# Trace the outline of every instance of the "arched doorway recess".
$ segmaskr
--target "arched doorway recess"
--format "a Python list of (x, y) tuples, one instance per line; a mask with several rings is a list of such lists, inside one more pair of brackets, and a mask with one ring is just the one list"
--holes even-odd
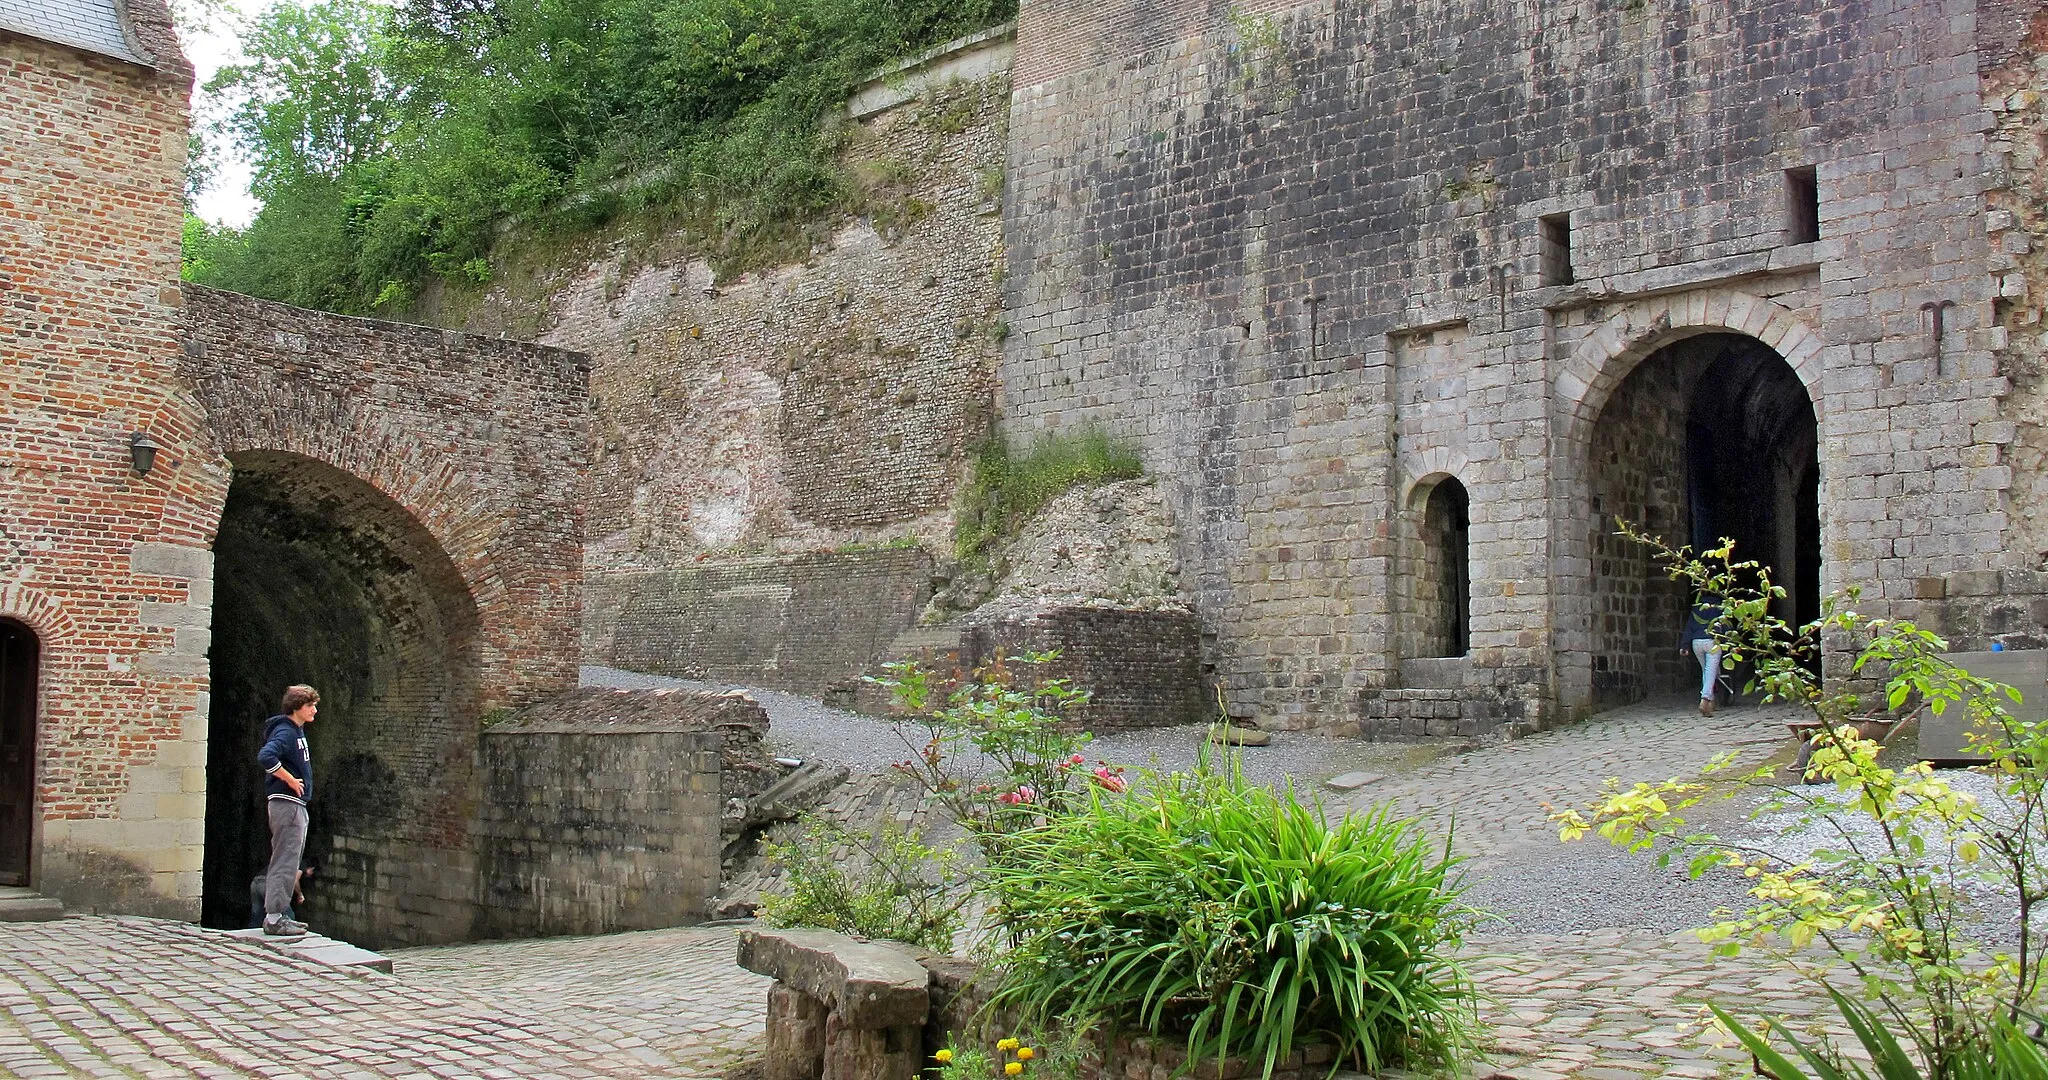
[(1446, 478), (1431, 487), (1422, 512), (1423, 563), (1418, 589), (1418, 608), (1424, 617), (1421, 655), (1431, 657), (1463, 657), (1470, 649), (1470, 562), (1469, 558), (1470, 504), (1466, 489), (1456, 478)]
[(323, 694), (319, 718), (307, 729), (316, 775), (307, 854), (320, 868), (303, 915), (322, 929), (372, 946), (463, 936), (470, 913), (466, 840), (478, 727), (477, 608), (458, 570), (424, 526), (400, 505), (359, 478), (311, 458), (282, 452), (252, 451), (231, 454), (234, 474), (217, 536), (203, 920), (210, 926), (244, 926), (250, 914), (250, 882), (267, 856), (268, 836), (256, 757), (265, 719), (276, 712), (285, 685), (310, 682)]
[(1773, 348), (1745, 334), (1709, 333), (1684, 338), (1653, 351), (1617, 387), (1594, 423), (1590, 452), (1592, 583), (1592, 688), (1595, 707), (1608, 707), (1696, 687), (1697, 669), (1675, 646), (1689, 597), (1656, 566), (1643, 547), (1614, 534), (1624, 518), (1674, 544), (1704, 547), (1728, 536), (1737, 542), (1736, 557), (1763, 562), (1790, 594), (1779, 614), (1789, 620), (1808, 620), (1818, 613), (1821, 571), (1817, 421), (1808, 392), (1793, 368)]
[(29, 886), (36, 819), (36, 757), (41, 648), (39, 637), (26, 625), (14, 619), (0, 618), (0, 885)]

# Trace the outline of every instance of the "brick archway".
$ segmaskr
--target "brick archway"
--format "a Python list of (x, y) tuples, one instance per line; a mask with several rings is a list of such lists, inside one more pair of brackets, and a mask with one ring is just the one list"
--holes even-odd
[(56, 599), (41, 591), (19, 582), (0, 583), (0, 618), (10, 618), (22, 623), (37, 635), (46, 649), (55, 644), (66, 642), (76, 635), (73, 622)]
[(305, 912), (318, 924), (372, 946), (460, 940), (476, 923), (475, 764), (481, 721), (494, 708), (521, 705), (576, 684), (580, 634), (583, 470), (586, 457), (587, 359), (558, 349), (312, 312), (204, 288), (187, 287), (182, 372), (196, 393), (207, 441), (232, 478), (213, 510), (213, 605), (203, 910), (210, 925), (244, 925), (250, 878), (267, 851), (260, 790), (249, 764), (285, 684), (311, 681), (323, 694), (321, 717), (307, 733), (316, 762), (308, 851), (321, 866)]

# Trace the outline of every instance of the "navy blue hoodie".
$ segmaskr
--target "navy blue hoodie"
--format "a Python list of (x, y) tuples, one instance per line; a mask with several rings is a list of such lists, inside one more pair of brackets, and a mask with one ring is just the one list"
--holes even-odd
[[(265, 775), (265, 792), (268, 799), (284, 799), (307, 806), (312, 796), (312, 774), (309, 748), (302, 728), (283, 715), (275, 715), (267, 721), (265, 741), (258, 755), (258, 763)], [(272, 771), (281, 764), (304, 784), (304, 793), (296, 794)]]

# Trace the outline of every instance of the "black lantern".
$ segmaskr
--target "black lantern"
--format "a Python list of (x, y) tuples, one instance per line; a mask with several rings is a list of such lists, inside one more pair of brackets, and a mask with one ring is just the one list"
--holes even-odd
[(131, 434), (130, 447), (131, 462), (134, 472), (139, 476), (146, 476), (154, 466), (158, 452), (162, 447), (145, 432), (138, 431)]

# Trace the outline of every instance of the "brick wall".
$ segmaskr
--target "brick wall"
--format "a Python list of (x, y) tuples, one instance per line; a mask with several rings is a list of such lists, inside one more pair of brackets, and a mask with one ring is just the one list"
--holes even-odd
[[(1471, 492), (1472, 645), (1466, 691), (1503, 700), (1496, 714), (1539, 725), (1592, 707), (1597, 636), (1593, 444), (1605, 407), (1638, 362), (1688, 333), (1735, 331), (1769, 344), (1799, 375), (1821, 415), (1824, 578), (1909, 606), (1917, 580), (2007, 563), (2008, 419), (1983, 224), (1987, 169), (1976, 22), (1933, 0), (1848, 9), (1814, 0), (1719, 0), (1691, 5), (1435, 1), (1410, 5), (1304, 4), (1262, 15), (1192, 0), (1140, 6), (1026, 2), (1020, 15), (1005, 232), (1010, 261), (1000, 418), (1017, 435), (1093, 422), (1140, 441), (1151, 469), (1174, 484), (1188, 572), (1232, 698), (1285, 725), (1347, 730), (1403, 684), (1398, 618), (1410, 492), (1437, 474), (1455, 475)], [(1786, 170), (1817, 168), (1822, 239), (1793, 244)], [(1544, 276), (1546, 218), (1569, 220), (1570, 285)], [(1938, 368), (1922, 303), (1952, 300)]]
[(480, 935), (498, 937), (599, 933), (666, 927), (703, 919), (721, 880), (721, 813), (724, 800), (758, 793), (767, 774), (758, 743), (768, 724), (764, 710), (749, 698), (687, 692), (586, 690), (545, 701), (486, 731), (481, 742), (484, 783), (480, 823)]
[(979, 624), (967, 631), (965, 645), (969, 667), (1028, 652), (1060, 652), (1056, 661), (1029, 670), (1033, 677), (1065, 678), (1092, 693), (1089, 703), (1070, 714), (1079, 726), (1092, 732), (1198, 723), (1210, 719), (1216, 711), (1201, 672), (1200, 622), (1192, 613), (1103, 607), (1061, 606), (1026, 612)]
[(583, 653), (586, 662), (687, 678), (730, 681), (815, 694), (864, 673), (899, 634), (913, 625), (931, 596), (932, 561), (920, 548), (892, 548), (870, 551), (827, 552), (781, 557), (718, 560), (672, 569), (594, 573), (588, 578)]
[[(154, 69), (0, 32), (0, 492), (0, 616), (24, 622), (43, 646), (31, 882), (78, 904), (177, 917), (196, 915), (204, 791), (206, 606), (210, 601), (207, 545), (226, 481), (201, 448), (199, 411), (176, 384), (176, 291), (189, 69), (177, 49), (161, 4), (141, 0), (128, 6)], [(148, 430), (168, 448), (148, 477), (132, 473), (126, 444), (135, 430)]]

